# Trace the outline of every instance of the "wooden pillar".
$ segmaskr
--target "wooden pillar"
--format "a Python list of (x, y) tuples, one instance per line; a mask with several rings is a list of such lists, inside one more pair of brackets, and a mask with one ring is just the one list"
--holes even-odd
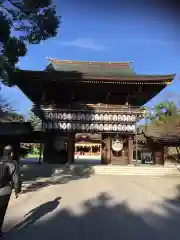
[(13, 159), (17, 161), (18, 163), (20, 159), (20, 142), (18, 139), (15, 144), (14, 142), (13, 145)]
[(160, 165), (164, 165), (164, 147), (159, 148), (161, 149), (155, 151), (155, 164)]
[(107, 154), (107, 163), (110, 164), (111, 162), (111, 142), (112, 142), (111, 138), (108, 137), (106, 140)]
[(102, 133), (101, 134), (101, 149), (102, 147), (101, 152), (101, 164), (104, 164), (105, 160), (105, 146), (104, 137)]
[(134, 138), (130, 137), (128, 139), (128, 162), (131, 166), (133, 163), (133, 139)]
[(111, 162), (111, 141), (112, 141), (110, 137), (107, 136), (107, 134), (102, 134), (101, 137), (102, 142), (103, 140), (101, 147), (102, 147), (101, 152), (101, 163), (104, 164), (110, 164)]
[(92, 156), (92, 144), (90, 147), (90, 156)]
[(70, 164), (74, 163), (74, 149), (75, 151), (74, 146), (75, 146), (74, 141), (74, 133), (69, 132), (68, 135), (68, 164)]

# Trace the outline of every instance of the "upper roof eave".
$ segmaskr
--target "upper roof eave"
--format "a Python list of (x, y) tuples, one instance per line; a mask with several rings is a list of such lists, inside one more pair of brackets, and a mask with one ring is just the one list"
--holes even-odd
[[(30, 70), (20, 70), (14, 74), (20, 74), (22, 77), (23, 82), (26, 78), (22, 75), (30, 74), (31, 75), (31, 79), (42, 81), (42, 77), (47, 80), (52, 80), (51, 78), (55, 76), (62, 75), (67, 75), (71, 73), (72, 75), (73, 73), (76, 78), (76, 73), (78, 77), (78, 74), (82, 76), (80, 77), (85, 80), (103, 80), (122, 81), (145, 81), (163, 82), (168, 81), (169, 83), (175, 78), (176, 74), (155, 75), (142, 75), (118, 76), (115, 75), (111, 76), (102, 76), (96, 75), (90, 74), (92, 75), (86, 74), (82, 74), (78, 72), (66, 72), (62, 71), (54, 72), (36, 71)], [(67, 77), (63, 78), (66, 79), (66, 78)]]

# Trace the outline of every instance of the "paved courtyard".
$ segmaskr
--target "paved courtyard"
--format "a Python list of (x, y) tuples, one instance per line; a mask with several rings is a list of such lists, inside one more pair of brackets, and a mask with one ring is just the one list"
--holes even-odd
[(66, 240), (70, 239), (77, 240), (83, 239), (84, 240), (96, 239), (111, 240), (115, 239), (120, 240), (136, 240), (142, 239), (151, 240), (180, 239), (179, 227), (180, 211), (180, 190), (179, 188), (180, 178), (160, 178), (121, 176), (92, 176), (90, 177), (68, 181), (63, 184), (56, 184), (40, 188), (36, 191), (31, 191), (21, 195), (18, 200), (12, 199), (6, 217), (4, 228), (6, 232), (4, 239), (15, 240), (25, 239), (27, 240), (44, 239), (42, 240), (57, 239)]

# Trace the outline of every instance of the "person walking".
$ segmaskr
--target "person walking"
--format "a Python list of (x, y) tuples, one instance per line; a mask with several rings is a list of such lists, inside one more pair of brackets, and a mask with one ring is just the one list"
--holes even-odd
[(11, 146), (7, 146), (4, 148), (4, 152), (2, 157), (0, 161), (0, 239), (3, 235), (2, 230), (4, 219), (9, 202), (11, 195), (13, 187), (15, 192), (15, 197), (18, 198), (18, 195), (20, 191), (19, 185), (20, 187), (20, 175), (17, 166), (13, 160), (13, 150)]

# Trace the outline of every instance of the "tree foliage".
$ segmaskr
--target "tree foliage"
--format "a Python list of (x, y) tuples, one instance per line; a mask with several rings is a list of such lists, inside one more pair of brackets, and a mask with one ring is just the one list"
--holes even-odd
[[(166, 101), (168, 102), (163, 102), (157, 105), (152, 109), (146, 109), (146, 119), (152, 122), (150, 123), (152, 124), (159, 125), (164, 127), (165, 134), (173, 133), (173, 137), (177, 138), (177, 141), (179, 138), (180, 137), (175, 135), (178, 126), (180, 126), (180, 112), (178, 108), (175, 103), (171, 101)], [(180, 149), (177, 145), (176, 148), (177, 155), (171, 154), (171, 157), (175, 158), (175, 160), (179, 162), (180, 156)], [(170, 153), (170, 148), (165, 149)]]
[(53, 5), (51, 0), (0, 0), (0, 77), (4, 83), (10, 84), (11, 75), (14, 71), (19, 58), (25, 56), (27, 49), (28, 44), (38, 44), (42, 41), (52, 37), (56, 36), (57, 32), (60, 22), (60, 18), (56, 12), (56, 7)]
[(151, 121), (153, 123), (158, 124), (171, 123), (177, 125), (179, 125), (180, 121), (180, 112), (178, 108), (174, 102), (168, 101), (167, 102), (163, 102), (150, 109), (146, 108), (146, 116), (145, 116), (147, 120)]
[(34, 126), (34, 128), (41, 125), (41, 119), (36, 116), (31, 110), (28, 115), (28, 120), (27, 118), (28, 122), (30, 122), (32, 126), (33, 128)]
[(17, 116), (17, 115), (14, 111), (12, 107), (10, 107), (10, 106), (2, 96), (0, 94), (0, 121), (3, 121), (10, 120), (10, 122), (13, 116)]

